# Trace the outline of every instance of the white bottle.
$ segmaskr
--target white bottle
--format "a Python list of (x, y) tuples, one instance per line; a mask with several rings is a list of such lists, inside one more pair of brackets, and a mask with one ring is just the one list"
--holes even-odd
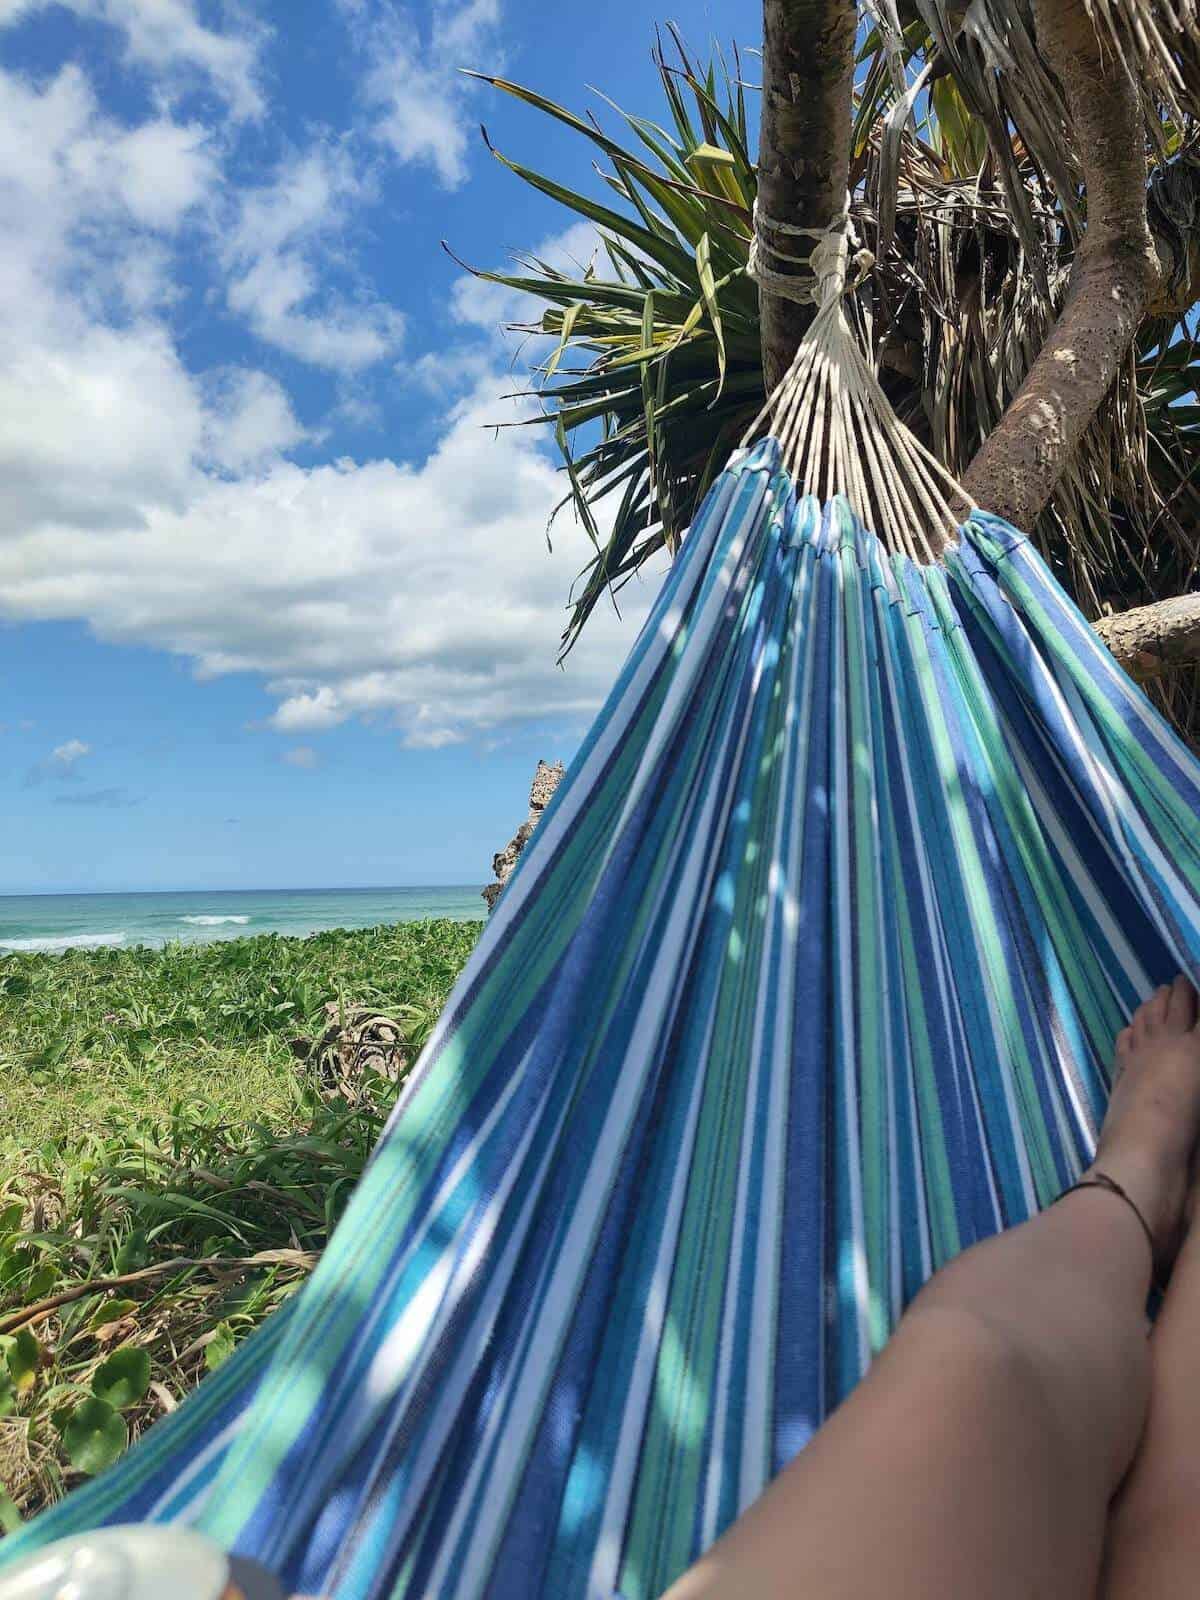
[(9, 1567), (0, 1567), (0, 1600), (162, 1600), (166, 1593), (174, 1600), (284, 1600), (284, 1591), (271, 1575), (255, 1564), (229, 1557), (219, 1545), (193, 1530), (179, 1525), (120, 1525), (59, 1541)]

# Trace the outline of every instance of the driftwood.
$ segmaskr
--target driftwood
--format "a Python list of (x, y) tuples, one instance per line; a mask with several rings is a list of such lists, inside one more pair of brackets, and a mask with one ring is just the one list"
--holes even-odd
[(379, 1111), (387, 1108), (393, 1096), (379, 1091), (400, 1081), (409, 1063), (400, 1023), (365, 1006), (345, 1006), (336, 1001), (325, 1004), (326, 1028), (317, 1040), (301, 1036), (290, 1040), (290, 1048), (315, 1079), (316, 1091), (324, 1101), (343, 1100), (349, 1105)]

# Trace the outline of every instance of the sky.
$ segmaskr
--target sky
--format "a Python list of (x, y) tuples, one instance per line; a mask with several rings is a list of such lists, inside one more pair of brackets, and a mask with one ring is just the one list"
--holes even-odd
[[(570, 759), (647, 613), (658, 571), (595, 614), (563, 669), (555, 664), (570, 583), (587, 559), (586, 535), (564, 515), (547, 549), (546, 523), (565, 486), (543, 429), (489, 426), (528, 414), (519, 350), (499, 324), (529, 310), (450, 259), (502, 270), (514, 249), (587, 260), (591, 231), (499, 165), (480, 138), (570, 185), (602, 192), (586, 142), (458, 69), (487, 69), (608, 117), (596, 90), (643, 114), (660, 115), (652, 14), (634, 0), (257, 0), (0, 0), (0, 592), (0, 893), (472, 883), (490, 877), (490, 858), (522, 819), (537, 757)], [(758, 0), (690, 0), (670, 15), (700, 53), (713, 39), (758, 44)]]

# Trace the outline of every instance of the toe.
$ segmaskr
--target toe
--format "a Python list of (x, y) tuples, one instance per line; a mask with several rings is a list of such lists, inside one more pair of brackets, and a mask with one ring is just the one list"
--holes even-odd
[(1166, 1023), (1168, 1006), (1171, 992), (1170, 987), (1164, 985), (1156, 990), (1145, 1003), (1143, 1009), (1146, 1035), (1152, 1035), (1162, 1030)]
[(1166, 1024), (1169, 1030), (1173, 1032), (1189, 1031), (1195, 1026), (1197, 1018), (1196, 991), (1188, 978), (1181, 974), (1174, 981), (1168, 993)]
[(1154, 1035), (1160, 1031), (1166, 1019), (1171, 989), (1167, 986), (1162, 986), (1151, 992), (1136, 1009), (1129, 1022), (1132, 1035), (1132, 1048), (1136, 1050), (1145, 1046)]
[(1134, 1049), (1134, 1032), (1131, 1026), (1121, 1030), (1116, 1037), (1115, 1045), (1118, 1061), (1121, 1062)]

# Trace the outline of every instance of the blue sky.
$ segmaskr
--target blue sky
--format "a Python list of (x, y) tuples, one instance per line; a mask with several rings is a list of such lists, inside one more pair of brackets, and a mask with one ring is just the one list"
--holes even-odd
[[(626, 106), (658, 115), (652, 15), (631, 0), (293, 0), (287, 5), (227, 0), (0, 0), (0, 207), (8, 222), (0, 275), (0, 792), (0, 892), (483, 882), (492, 854), (520, 819), (535, 759), (572, 754), (647, 609), (654, 580), (623, 595), (623, 618), (598, 613), (563, 671), (553, 665), (569, 583), (586, 558), (584, 535), (562, 518), (549, 554), (544, 523), (562, 488), (553, 454), (533, 429), (492, 434), (483, 424), (509, 416), (512, 349), (498, 330), (512, 299), (464, 275), (439, 244), (478, 266), (502, 266), (510, 249), (588, 254), (589, 232), (499, 166), (478, 138), (480, 121), (500, 148), (576, 187), (599, 188), (588, 147), (532, 111), (460, 76), (459, 65), (506, 73), (582, 110), (592, 83)], [(758, 3), (696, 0), (671, 14), (692, 44), (758, 41)]]

